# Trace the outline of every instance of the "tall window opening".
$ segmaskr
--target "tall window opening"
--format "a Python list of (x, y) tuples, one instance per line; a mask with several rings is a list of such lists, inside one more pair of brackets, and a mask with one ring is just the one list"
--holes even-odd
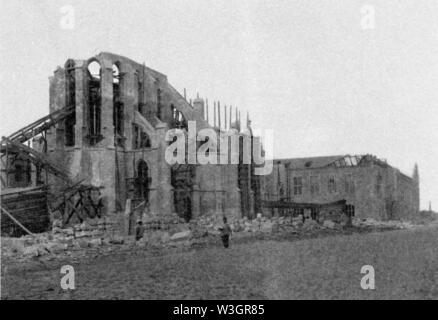
[(301, 195), (303, 190), (303, 182), (302, 177), (294, 177), (293, 179), (294, 191), (294, 195)]
[(121, 95), (121, 78), (119, 68), (117, 64), (114, 64), (112, 68), (113, 72), (113, 123), (114, 127), (115, 141), (116, 145), (121, 146), (123, 145), (124, 137), (124, 106)]
[(135, 75), (137, 89), (138, 99), (138, 104), (137, 106), (138, 112), (144, 116), (146, 116), (146, 110), (144, 100), (144, 87), (143, 82), (140, 77), (139, 74), (138, 70)]
[(137, 167), (137, 174), (135, 180), (135, 198), (141, 200), (148, 202), (149, 200), (149, 187), (151, 180), (149, 177), (149, 173), (148, 166), (146, 162), (142, 160), (140, 160)]
[(100, 141), (102, 137), (101, 132), (101, 68), (100, 64), (96, 61), (92, 61), (88, 66), (88, 117), (89, 137), (90, 145), (94, 145)]
[(65, 141), (65, 146), (75, 146), (75, 134), (76, 114), (75, 105), (76, 107), (75, 96), (76, 87), (75, 84), (75, 66), (73, 61), (69, 61), (66, 65), (66, 108), (71, 109), (71, 113), (67, 116), (64, 122), (65, 138), (64, 143)]
[(159, 87), (157, 90), (157, 108), (156, 115), (158, 119), (162, 120), (161, 117), (162, 117), (161, 110), (162, 106), (161, 99), (161, 90)]

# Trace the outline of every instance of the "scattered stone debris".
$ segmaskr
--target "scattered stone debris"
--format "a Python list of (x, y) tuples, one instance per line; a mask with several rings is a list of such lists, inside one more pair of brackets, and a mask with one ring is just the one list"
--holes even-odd
[[(203, 217), (187, 223), (173, 216), (165, 217), (146, 217), (145, 222), (146, 231), (143, 238), (136, 242), (134, 236), (115, 234), (112, 226), (112, 222), (107, 219), (92, 220), (63, 229), (59, 221), (55, 219), (51, 232), (42, 233), (34, 236), (28, 235), (18, 238), (2, 238), (2, 256), (25, 259), (39, 257), (62, 255), (67, 255), (77, 251), (97, 250), (110, 251), (116, 247), (122, 247), (128, 249), (134, 246), (140, 249), (145, 248), (164, 248), (187, 247), (202, 244), (214, 243), (219, 241), (221, 222), (219, 217)], [(324, 231), (331, 232), (342, 232), (342, 230), (370, 230), (407, 229), (415, 227), (412, 223), (399, 221), (388, 221), (384, 222), (371, 219), (348, 219), (340, 222), (331, 220), (317, 221), (310, 219), (305, 219), (301, 216), (295, 217), (276, 217), (270, 218), (258, 216), (254, 221), (247, 218), (233, 219), (229, 221), (235, 239), (248, 238), (260, 239), (284, 235), (293, 235), (297, 240), (301, 237), (316, 237)]]

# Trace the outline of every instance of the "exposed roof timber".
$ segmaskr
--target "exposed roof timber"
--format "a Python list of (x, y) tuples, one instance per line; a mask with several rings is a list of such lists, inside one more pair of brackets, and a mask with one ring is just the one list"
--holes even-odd
[(368, 155), (347, 155), (332, 162), (332, 163), (328, 164), (328, 166), (341, 167), (346, 167), (365, 166), (369, 164), (369, 163), (373, 163), (379, 165), (383, 167), (387, 167), (389, 166), (386, 162), (386, 161), (380, 159), (375, 156), (367, 154)]

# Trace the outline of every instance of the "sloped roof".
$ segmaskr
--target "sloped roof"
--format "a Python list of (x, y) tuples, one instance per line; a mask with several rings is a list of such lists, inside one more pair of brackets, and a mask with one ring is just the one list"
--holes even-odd
[(275, 159), (273, 163), (288, 163), (290, 169), (301, 169), (318, 168), (325, 167), (337, 160), (344, 157), (346, 155), (339, 155), (337, 156), (329, 156), (313, 157), (299, 158), (279, 159)]

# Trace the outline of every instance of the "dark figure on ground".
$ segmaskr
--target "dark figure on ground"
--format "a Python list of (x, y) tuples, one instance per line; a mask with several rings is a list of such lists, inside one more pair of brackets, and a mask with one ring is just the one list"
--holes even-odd
[(144, 232), (144, 228), (143, 223), (141, 220), (137, 222), (137, 225), (135, 231), (136, 237), (136, 241), (138, 241), (143, 238)]
[(227, 248), (229, 247), (229, 239), (232, 232), (231, 228), (227, 222), (227, 218), (225, 216), (223, 219), (223, 227), (219, 230), (221, 230), (221, 237), (224, 247)]

